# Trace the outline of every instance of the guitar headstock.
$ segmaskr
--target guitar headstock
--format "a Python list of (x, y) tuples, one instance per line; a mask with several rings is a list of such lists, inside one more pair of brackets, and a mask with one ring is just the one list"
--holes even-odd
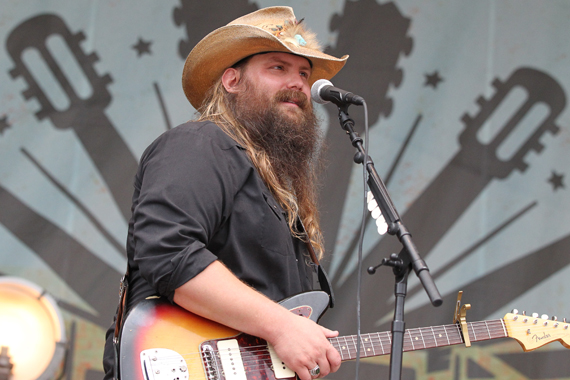
[(516, 310), (511, 313), (506, 314), (503, 320), (507, 330), (508, 336), (517, 340), (525, 352), (534, 350), (554, 341), (560, 341), (563, 346), (570, 349), (570, 324), (566, 322), (566, 318), (562, 321), (558, 321), (556, 317), (550, 319), (545, 315), (539, 317), (536, 313), (528, 316), (523, 312), (521, 316)]

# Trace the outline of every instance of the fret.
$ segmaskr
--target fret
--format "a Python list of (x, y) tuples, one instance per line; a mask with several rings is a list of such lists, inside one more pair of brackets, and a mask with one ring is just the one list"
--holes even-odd
[(435, 332), (433, 328), (434, 327), (430, 327), (431, 331), (435, 344), (434, 348), (435, 347), (438, 347), (439, 345), (437, 341), (437, 336), (436, 338)]
[[(476, 330), (477, 330), (476, 325), (472, 323), (467, 323), (467, 334), (469, 335), (469, 339), (471, 342), (476, 341), (478, 341)], [(460, 334), (461, 341), (463, 342), (465, 341), (462, 326), (459, 324), (457, 324), (458, 330)], [(469, 329), (471, 328), (471, 332), (469, 332), (470, 330)]]
[(385, 352), (383, 343), (382, 338), (380, 335), (380, 333), (377, 333), (378, 338), (381, 350), (382, 350), (382, 354), (386, 354), (386, 352)]
[[(508, 337), (508, 334), (505, 328), (504, 320), (500, 319), (499, 320), (495, 320), (485, 321), (485, 325), (490, 325), (492, 327), (488, 328), (489, 332), (489, 339), (492, 339)], [(492, 335), (491, 332), (495, 332)]]
[[(438, 330), (437, 335), (436, 334), (435, 329), (434, 331), (432, 327), (432, 330), (435, 337), (436, 345), (436, 347), (449, 345), (449, 337), (447, 336), (447, 332), (445, 332), (445, 328), (444, 328), (440, 326), (436, 329)], [(442, 329), (445, 334), (445, 336), (443, 336), (442, 331)]]
[(501, 318), (500, 322), (501, 320), (501, 326), (503, 329), (503, 336), (506, 337), (510, 335), (507, 333), (507, 329), (505, 325), (505, 320), (504, 322)]
[[(508, 336), (505, 334), (497, 333), (495, 337), (492, 332), (497, 332), (498, 328), (503, 326), (502, 320), (492, 320), (490, 321), (485, 321), (469, 323), (468, 325), (472, 328), (473, 332), (470, 335), (472, 341), (481, 341), (504, 337)], [(487, 337), (484, 336), (484, 331), (486, 329)]]
[(379, 355), (376, 352), (374, 343), (373, 342), (372, 336), (369, 334), (371, 349), (372, 347), (373, 354), (374, 356)]
[(342, 348), (346, 351), (346, 357), (347, 355), (348, 359), (352, 359), (352, 355), (350, 355), (350, 349), (348, 347), (348, 340), (347, 342), (346, 337), (343, 337), (344, 343), (344, 344)]
[(455, 327), (456, 332), (458, 339), (459, 337), (460, 342), (464, 342), (464, 341), (459, 324), (454, 324), (453, 326)]
[(353, 357), (356, 358), (358, 355), (357, 338), (356, 340), (354, 335), (351, 336), (352, 343), (354, 347), (354, 353)]
[(447, 329), (445, 326), (443, 327), (446, 335), (447, 341), (447, 345), (451, 345), (449, 338), (448, 331), (447, 333)]
[(420, 334), (424, 349), (426, 348), (426, 344), (423, 334), (422, 329), (419, 329)]
[(411, 350), (414, 350), (421, 349), (421, 345), (423, 342), (423, 348), (426, 348), (425, 342), (422, 333), (422, 329), (420, 328), (415, 328), (417, 329), (411, 329), (406, 331), (409, 332), (412, 348)]
[[(374, 346), (371, 340), (370, 334), (365, 334), (362, 338), (362, 342), (364, 353), (365, 351), (365, 356), (376, 356), (376, 353), (374, 349)], [(368, 347), (366, 346), (368, 343)]]
[[(351, 337), (353, 348), (353, 356), (356, 357), (359, 351), (358, 341), (357, 336), (353, 335)], [(360, 350), (362, 353), (362, 349), (360, 346)]]
[(491, 336), (489, 327), (487, 321), (484, 321), (488, 336), (488, 339), (491, 339)]
[[(412, 332), (412, 330), (407, 330), (408, 331), (405, 331), (404, 339), (407, 336), (409, 338), (411, 345), (411, 349), (412, 351), (415, 350), (413, 339)], [(404, 346), (405, 348), (405, 344), (404, 342)]]
[[(469, 336), (469, 340), (472, 342), (478, 341), (477, 336), (475, 329), (475, 325), (472, 323), (467, 323), (467, 332)], [(461, 333), (462, 338), (463, 336), (463, 331), (461, 328), (460, 324), (457, 324), (458, 328), (458, 329)]]
[(341, 360), (346, 360), (345, 358), (344, 351), (343, 347), (340, 341), (340, 338), (337, 338), (337, 346), (339, 351), (341, 355)]
[(345, 360), (343, 354), (342, 349), (339, 342), (339, 337), (334, 337), (336, 338), (329, 338), (329, 341), (333, 346), (339, 353), (341, 356), (341, 360)]
[(391, 339), (392, 337), (391, 332), (386, 332), (385, 335), (386, 349), (386, 351), (389, 355), (391, 352), (392, 341)]

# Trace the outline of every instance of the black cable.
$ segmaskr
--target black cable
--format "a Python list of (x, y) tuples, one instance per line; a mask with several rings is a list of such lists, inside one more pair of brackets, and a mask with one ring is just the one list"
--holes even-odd
[(356, 312), (357, 316), (357, 344), (356, 367), (356, 371), (355, 380), (359, 379), (360, 358), (361, 346), (361, 317), (360, 313), (361, 307), (361, 292), (362, 278), (363, 252), (362, 254), (364, 236), (366, 223), (365, 222), (368, 215), (367, 198), (367, 190), (368, 174), (366, 166), (368, 162), (369, 132), (367, 103), (363, 101), (364, 113), (364, 126), (365, 130), (364, 143), (364, 160), (362, 164), (363, 176), (363, 189), (364, 197), (362, 217), (358, 247), (357, 286), (357, 294), (356, 302), (357, 308)]

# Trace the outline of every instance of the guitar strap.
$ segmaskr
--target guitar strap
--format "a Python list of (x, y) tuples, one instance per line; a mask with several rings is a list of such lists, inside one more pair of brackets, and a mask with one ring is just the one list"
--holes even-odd
[(333, 308), (335, 303), (334, 294), (330, 281), (326, 272), (322, 266), (319, 262), (318, 258), (311, 243), (307, 232), (300, 218), (297, 218), (297, 227), (304, 233), (305, 237), (305, 241), (309, 255), (315, 267), (319, 284), (322, 290), (326, 292), (329, 296), (329, 307)]
[(317, 273), (318, 280), (321, 290), (325, 291), (329, 296), (329, 307), (333, 309), (335, 302), (334, 295), (332, 287), (330, 281), (326, 272), (322, 266), (319, 262), (317, 257), (314, 251), (312, 244), (307, 239), (306, 245), (312, 261), (315, 266)]
[(127, 261), (127, 269), (125, 275), (121, 278), (120, 285), (119, 296), (120, 300), (115, 321), (115, 324), (113, 340), (114, 364), (113, 371), (113, 380), (119, 380), (119, 367), (118, 369), (119, 361), (119, 338), (121, 330), (123, 324), (124, 314), (126, 307), (127, 294), (128, 290), (129, 282), (129, 276), (130, 268)]

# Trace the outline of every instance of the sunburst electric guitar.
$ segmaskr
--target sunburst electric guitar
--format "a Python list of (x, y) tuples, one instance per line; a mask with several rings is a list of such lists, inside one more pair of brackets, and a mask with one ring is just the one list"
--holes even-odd
[[(295, 379), (295, 373), (288, 369), (279, 359), (265, 340), (239, 332), (198, 316), (159, 298), (151, 298), (140, 302), (128, 315), (122, 328), (120, 350), (120, 380), (262, 380)], [(545, 317), (520, 315), (516, 312), (507, 314), (501, 319), (473, 322), (465, 322), (465, 312), (469, 305), (464, 305), (459, 312), (459, 296), (456, 314), (456, 323), (448, 325), (418, 328), (406, 330), (404, 340), (404, 351), (409, 351), (460, 344), (509, 337), (516, 339), (525, 351), (530, 351), (554, 341), (560, 341), (566, 348), (570, 348), (570, 325), (565, 321), (552, 320)], [(317, 321), (327, 308), (329, 300), (327, 293), (317, 291), (298, 294), (280, 303), (295, 314)], [(361, 334), (360, 357), (368, 357), (389, 354), (391, 349), (391, 332)], [(355, 359), (357, 354), (357, 337), (353, 335), (328, 339), (339, 352), (343, 361)]]

